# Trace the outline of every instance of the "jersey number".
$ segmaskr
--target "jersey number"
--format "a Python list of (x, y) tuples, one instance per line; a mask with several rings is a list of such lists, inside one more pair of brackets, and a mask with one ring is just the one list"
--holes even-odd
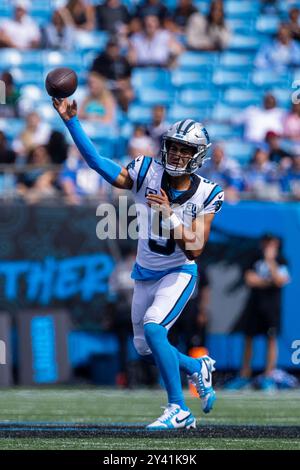
[(162, 237), (162, 225), (161, 227), (162, 217), (160, 212), (159, 217), (159, 236), (155, 238), (156, 239), (150, 237), (148, 242), (149, 248), (152, 252), (158, 253), (164, 255), (171, 255), (175, 250), (175, 242), (173, 238), (168, 238)]

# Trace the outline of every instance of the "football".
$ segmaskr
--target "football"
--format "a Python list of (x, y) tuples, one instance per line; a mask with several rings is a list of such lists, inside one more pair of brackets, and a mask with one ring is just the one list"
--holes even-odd
[(70, 68), (63, 67), (61, 68), (57, 68), (49, 72), (46, 78), (45, 84), (47, 92), (51, 97), (60, 98), (65, 98), (71, 96), (76, 90), (78, 83), (78, 79), (76, 73)]

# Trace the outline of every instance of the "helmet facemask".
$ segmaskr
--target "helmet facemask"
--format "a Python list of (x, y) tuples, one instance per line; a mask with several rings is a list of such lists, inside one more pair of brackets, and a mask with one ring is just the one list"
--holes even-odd
[[(186, 174), (191, 174), (198, 170), (202, 165), (205, 160), (205, 156), (207, 152), (207, 145), (202, 145), (190, 144), (184, 141), (184, 142), (178, 139), (165, 136), (163, 139), (161, 153), (162, 163), (167, 173), (173, 176), (178, 176)], [(170, 153), (170, 148), (173, 141), (179, 145), (195, 150), (194, 153), (186, 156), (182, 155), (177, 157), (178, 159), (178, 163), (169, 163)], [(180, 160), (184, 160), (182, 159), (186, 159), (186, 164), (184, 165), (180, 164)]]

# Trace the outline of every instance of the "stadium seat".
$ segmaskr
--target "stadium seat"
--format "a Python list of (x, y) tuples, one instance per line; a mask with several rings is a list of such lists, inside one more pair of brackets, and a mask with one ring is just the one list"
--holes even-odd
[(212, 80), (214, 85), (219, 86), (226, 86), (224, 87), (233, 86), (238, 86), (242, 87), (247, 85), (248, 81), (248, 73), (237, 71), (223, 70), (225, 69), (220, 68), (220, 69), (214, 72)]
[(252, 105), (260, 105), (262, 100), (262, 94), (260, 90), (254, 89), (247, 90), (238, 88), (230, 88), (225, 91), (223, 97), (224, 102), (230, 106), (239, 107), (244, 107)]
[(107, 42), (108, 36), (105, 31), (93, 31), (91, 32), (81, 31), (76, 33), (76, 47), (79, 51), (83, 51), (84, 53), (88, 51), (102, 51), (105, 47)]
[(291, 81), (290, 74), (287, 72), (281, 73), (277, 73), (273, 70), (271, 74), (269, 69), (264, 70), (254, 70), (251, 78), (254, 85), (264, 88), (276, 87), (291, 88)]
[(280, 19), (278, 15), (262, 15), (257, 19), (256, 24), (256, 31), (259, 33), (265, 34), (269, 34), (273, 35), (277, 32), (280, 21)]
[(219, 59), (219, 54), (214, 52), (199, 52), (187, 51), (180, 55), (177, 61), (177, 65), (179, 69), (184, 70), (192, 70), (197, 71), (206, 67), (209, 68), (217, 63)]
[(12, 118), (8, 119), (0, 118), (0, 130), (4, 132), (6, 136), (10, 141), (17, 137), (23, 129), (25, 124), (23, 119), (16, 118)]
[(231, 31), (232, 32), (236, 34), (245, 35), (251, 35), (253, 32), (255, 28), (255, 20), (253, 19), (249, 19), (246, 21), (242, 18), (226, 18), (226, 23)]
[(208, 74), (201, 72), (177, 70), (173, 70), (171, 76), (171, 80), (173, 85), (177, 87), (181, 87), (192, 86), (200, 88), (206, 88), (210, 81), (210, 78)]
[(247, 165), (251, 159), (255, 149), (255, 145), (251, 143), (240, 140), (232, 140), (230, 141), (224, 141), (224, 146), (225, 152), (228, 157), (238, 161), (240, 165)]
[(158, 105), (170, 106), (174, 100), (174, 93), (173, 89), (169, 90), (162, 90), (155, 88), (149, 88), (145, 87), (144, 89), (140, 89), (138, 94), (138, 98), (141, 104), (144, 104), (150, 106)]
[(230, 18), (244, 18), (246, 21), (250, 17), (256, 16), (259, 10), (260, 4), (259, 0), (245, 0), (241, 1), (235, 0), (229, 0), (224, 3), (224, 7), (225, 15)]
[(257, 35), (253, 35), (249, 36), (238, 34), (236, 34), (231, 37), (228, 48), (232, 50), (243, 51), (256, 51), (260, 45), (261, 44), (261, 40)]
[(13, 67), (19, 67), (23, 69), (42, 70), (42, 53), (39, 51), (23, 51), (21, 52), (17, 50), (8, 48), (9, 49), (1, 49), (0, 56), (1, 54), (0, 69), (2, 70), (9, 69)]
[(249, 70), (253, 67), (254, 55), (250, 53), (245, 54), (245, 53), (232, 52), (228, 51), (224, 51), (222, 55), (221, 53), (220, 60), (220, 65), (222, 68), (233, 69), (241, 69), (241, 68)]
[(12, 75), (17, 86), (22, 86), (30, 84), (31, 85), (36, 85), (41, 88), (45, 87), (44, 86), (44, 78), (42, 72), (38, 70), (24, 70), (20, 68), (16, 67), (12, 68), (10, 71)]
[(50, 68), (59, 67), (69, 67), (79, 72), (82, 68), (82, 58), (80, 52), (70, 52), (69, 50), (67, 54), (59, 51), (45, 51), (43, 54), (43, 62), (46, 69)]
[(132, 75), (132, 80), (131, 80), (133, 87), (137, 90), (141, 89), (141, 90), (145, 87), (155, 87), (158, 89), (169, 89), (171, 84), (170, 81), (170, 75), (169, 71), (158, 67), (152, 68), (134, 68)]
[(198, 121), (202, 121), (208, 119), (210, 119), (211, 115), (211, 108), (188, 107), (177, 104), (171, 107), (168, 113), (167, 120), (171, 122), (178, 121), (184, 119), (193, 119)]
[(129, 108), (128, 113), (128, 117), (130, 122), (134, 124), (141, 124), (145, 125), (150, 123), (152, 119), (152, 108), (148, 106), (144, 106), (137, 104), (132, 104)]
[(217, 101), (220, 93), (220, 90), (216, 88), (202, 89), (198, 89), (194, 90), (189, 88), (181, 90), (177, 97), (178, 101), (181, 105), (192, 106), (196, 106), (213, 107)]
[(213, 108), (212, 118), (214, 121), (221, 122), (225, 122), (230, 121), (231, 117), (236, 114), (240, 113), (242, 109), (237, 107), (234, 107), (230, 105), (220, 102)]
[(239, 127), (236, 128), (229, 124), (210, 122), (207, 126), (210, 138), (215, 141), (217, 140), (230, 139), (237, 137), (242, 137), (242, 129)]

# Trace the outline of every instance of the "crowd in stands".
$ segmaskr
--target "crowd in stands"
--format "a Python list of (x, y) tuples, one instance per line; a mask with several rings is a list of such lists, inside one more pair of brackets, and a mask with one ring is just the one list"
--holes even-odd
[[(5, 88), (5, 101), (0, 99), (0, 196), (13, 195), (34, 202), (47, 198), (64, 196), (68, 203), (77, 204), (89, 197), (106, 196), (109, 186), (87, 166), (70, 140), (51, 106), (51, 101), (43, 89), (44, 74), (55, 66), (68, 65), (77, 70), (80, 85), (75, 97), (78, 101), (78, 114), (99, 151), (124, 163), (142, 153), (158, 158), (161, 138), (171, 122), (188, 117), (204, 121), (214, 143), (210, 158), (198, 173), (219, 183), (225, 188), (227, 201), (234, 201), (244, 198), (279, 200), (300, 200), (300, 105), (292, 85), (293, 79), (300, 78), (300, 3), (295, 1), (259, 0), (241, 2), (233, 0), (167, 0), (135, 0), (123, 2), (119, 0), (47, 0), (43, 2), (27, 0), (4, 1), (0, 11), (0, 79)], [(5, 165), (13, 165), (16, 172), (6, 172)]]

